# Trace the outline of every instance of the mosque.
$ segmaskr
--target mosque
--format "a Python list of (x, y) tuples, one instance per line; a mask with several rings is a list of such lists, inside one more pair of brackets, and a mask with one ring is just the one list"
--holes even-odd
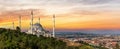
[(27, 30), (29, 31), (25, 33), (30, 34), (37, 35), (39, 38), (40, 35), (48, 37), (52, 37), (52, 33), (51, 33), (48, 31), (44, 29), (40, 23), (35, 23), (35, 25), (34, 23), (31, 31), (31, 26), (29, 30)]
[(38, 23), (33, 24), (33, 15), (32, 13), (31, 20), (30, 29), (25, 33), (30, 34), (37, 35), (39, 37), (41, 35), (47, 37), (52, 37), (53, 35), (54, 34), (44, 29), (40, 22), (40, 19), (41, 18), (38, 19), (39, 21)]

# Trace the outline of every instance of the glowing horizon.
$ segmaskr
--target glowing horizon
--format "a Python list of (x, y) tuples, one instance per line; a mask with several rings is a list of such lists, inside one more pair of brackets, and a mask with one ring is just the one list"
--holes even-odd
[(120, 19), (120, 5), (119, 0), (60, 0), (62, 1), (56, 0), (50, 0), (52, 1), (46, 0), (10, 0), (12, 1), (6, 0), (7, 1), (1, 0), (0, 3), (0, 27), (10, 28), (12, 27), (12, 23), (10, 22), (14, 21), (15, 22), (15, 26), (18, 26), (18, 16), (21, 15), (22, 17), (22, 27), (23, 29), (27, 29), (29, 28), (30, 18), (30, 11), (33, 10), (34, 10), (34, 23), (38, 22), (38, 17), (42, 18), (41, 19), (41, 24), (47, 29), (51, 29), (52, 27), (52, 15), (55, 14), (56, 14), (56, 29), (61, 30), (65, 29), (69, 31), (69, 30), (73, 30), (88, 29), (111, 29), (109, 30), (115, 29), (119, 29), (120, 31), (120, 25), (119, 27), (120, 23), (119, 21)]

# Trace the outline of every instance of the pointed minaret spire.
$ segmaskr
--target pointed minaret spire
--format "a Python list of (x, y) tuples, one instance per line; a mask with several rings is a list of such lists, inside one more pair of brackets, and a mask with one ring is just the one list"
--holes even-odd
[(12, 20), (11, 24), (12, 22), (12, 28), (10, 29), (14, 29), (14, 19), (12, 19), (11, 15), (10, 17)]
[(53, 37), (55, 37), (55, 13), (53, 16)]
[(12, 22), (13, 28), (14, 30), (14, 22)]
[(31, 32), (33, 35), (33, 11), (31, 11)]
[(38, 23), (40, 24), (40, 16), (38, 19)]

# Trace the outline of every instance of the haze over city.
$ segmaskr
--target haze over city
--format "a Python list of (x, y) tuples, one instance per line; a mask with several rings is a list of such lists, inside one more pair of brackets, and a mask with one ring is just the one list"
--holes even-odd
[[(120, 35), (120, 21), (119, 23), (120, 19), (120, 0), (75, 0), (77, 1), (73, 0), (0, 0), (0, 27), (6, 28), (10, 28), (12, 27), (11, 22), (14, 21), (16, 27), (18, 24), (18, 17), (21, 16), (22, 16), (22, 28), (23, 30), (27, 30), (30, 26), (30, 11), (33, 10), (34, 12), (34, 23), (38, 22), (38, 18), (39, 16), (41, 20), (40, 22), (43, 26), (45, 28), (49, 30), (53, 29), (52, 28), (52, 15), (55, 14), (56, 16), (56, 31), (79, 31), (88, 32), (86, 31), (90, 32), (87, 30), (91, 30), (91, 32), (103, 32), (103, 31), (107, 33), (107, 32), (114, 33), (119, 33)], [(98, 31), (95, 31), (96, 30)]]

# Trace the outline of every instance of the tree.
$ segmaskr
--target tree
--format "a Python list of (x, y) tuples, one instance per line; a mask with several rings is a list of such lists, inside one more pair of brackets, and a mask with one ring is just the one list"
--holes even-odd
[(118, 43), (116, 45), (116, 49), (120, 49), (120, 47)]
[[(0, 49), (79, 49), (79, 47), (75, 46), (77, 47), (72, 46), (68, 47), (65, 42), (64, 42), (61, 40), (55, 39), (57, 38), (46, 37), (42, 36), (38, 37), (34, 35), (23, 33), (19, 32), (22, 30), (18, 27), (16, 27), (16, 30), (5, 29), (1, 28), (0, 31)], [(94, 48), (88, 45), (84, 45), (86, 46), (80, 46), (81, 49), (83, 48), (84, 49), (90, 49)]]
[(21, 28), (17, 26), (16, 29), (18, 32), (21, 32)]
[(86, 45), (82, 45), (84, 46), (79, 47), (79, 49), (95, 49), (93, 47)]

